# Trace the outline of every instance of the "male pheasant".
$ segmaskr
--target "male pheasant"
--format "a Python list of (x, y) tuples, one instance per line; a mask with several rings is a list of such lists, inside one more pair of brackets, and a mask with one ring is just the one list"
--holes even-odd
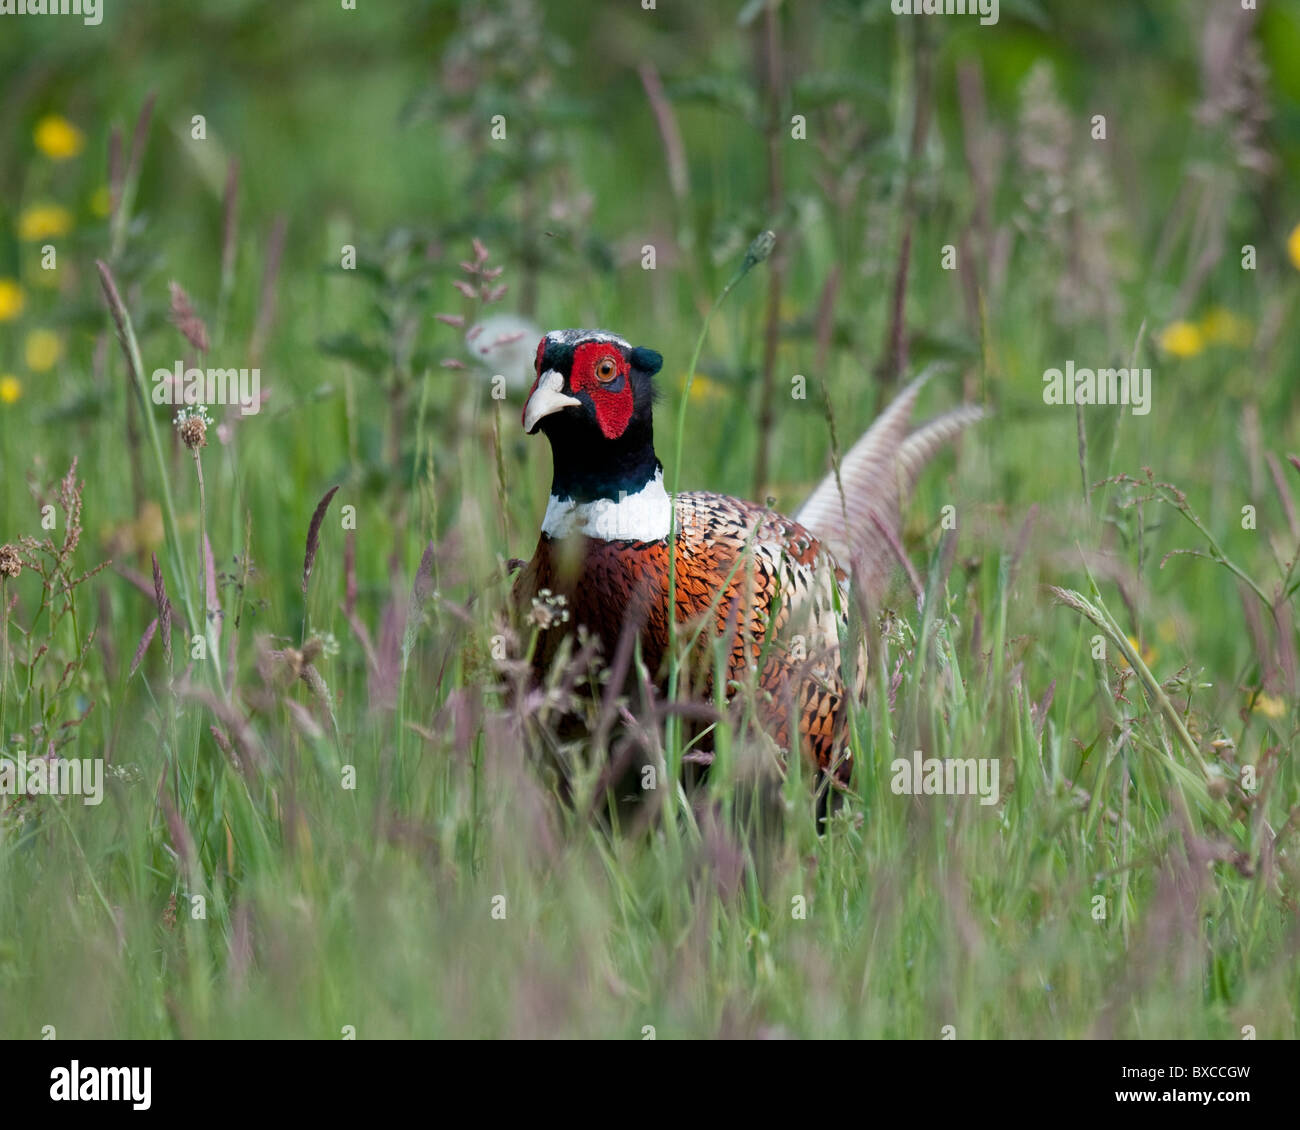
[[(802, 752), (825, 776), (848, 782), (852, 755), (845, 747), (846, 693), (838, 655), (849, 599), (850, 575), (872, 601), (882, 596), (900, 523), (899, 506), (928, 458), (981, 412), (967, 405), (909, 434), (908, 420), (923, 378), (909, 385), (842, 460), (839, 475), (829, 474), (792, 519), (740, 499), (709, 492), (681, 492), (676, 497), (675, 615), (683, 640), (702, 627), (687, 674), (697, 696), (712, 698), (716, 640), (723, 639), (728, 698), (753, 677), (758, 681), (757, 710), (764, 727), (782, 750), (790, 750), (792, 725)], [(670, 548), (674, 509), (653, 444), (652, 378), (663, 362), (660, 354), (605, 331), (575, 329), (549, 332), (536, 348), (536, 377), (522, 414), (526, 433), (543, 432), (550, 441), (555, 469), (537, 550), (516, 579), (512, 599), (525, 616), (539, 597), (564, 597), (568, 617), (541, 630), (532, 661), (539, 677), (548, 669), (564, 635), (582, 624), (601, 641), (607, 659), (613, 657), (624, 632), (637, 632), (645, 667), (663, 690), (669, 641)], [(865, 663), (858, 663), (855, 694), (864, 690)]]

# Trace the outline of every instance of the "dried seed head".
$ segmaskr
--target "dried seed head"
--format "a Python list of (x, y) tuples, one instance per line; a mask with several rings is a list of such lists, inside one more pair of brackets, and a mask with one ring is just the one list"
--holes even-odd
[(7, 544), (0, 547), (0, 577), (7, 578), (16, 578), (20, 575), (22, 568), (22, 562), (16, 547)]
[(193, 417), (183, 423), (180, 427), (180, 434), (183, 442), (192, 450), (206, 446), (206, 426), (201, 418)]
[(533, 599), (529, 617), (530, 622), (539, 629), (546, 630), (556, 625), (568, 622), (570, 616), (567, 606), (567, 598), (561, 594), (553, 594), (549, 588), (541, 588)]
[(213, 422), (207, 413), (205, 406), (200, 405), (195, 408), (183, 409), (176, 416), (175, 423), (182, 441), (190, 450), (197, 450), (206, 446), (206, 430)]

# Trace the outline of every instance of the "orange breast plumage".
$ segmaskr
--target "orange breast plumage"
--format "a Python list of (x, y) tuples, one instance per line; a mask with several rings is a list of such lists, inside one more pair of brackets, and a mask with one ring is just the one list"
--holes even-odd
[(642, 657), (650, 673), (662, 682), (667, 672), (669, 590), (675, 587), (675, 614), (681, 640), (699, 634), (686, 669), (692, 696), (707, 701), (713, 697), (715, 643), (724, 639), (728, 693), (750, 678), (758, 680), (760, 719), (782, 750), (789, 749), (792, 731), (798, 735), (798, 746), (814, 765), (847, 780), (849, 758), (839, 756), (844, 726), (844, 701), (838, 654), (843, 616), (848, 601), (847, 576), (813, 534), (791, 519), (732, 497), (706, 492), (684, 492), (676, 500), (676, 563), (670, 563), (669, 540), (606, 540), (581, 537), (577, 545), (543, 534), (533, 557), (516, 581), (513, 600), (523, 615), (543, 589), (564, 597), (570, 619), (543, 630), (533, 657), (539, 675), (550, 666), (563, 635), (582, 625), (600, 639), (606, 657), (612, 657), (624, 632), (638, 633)]

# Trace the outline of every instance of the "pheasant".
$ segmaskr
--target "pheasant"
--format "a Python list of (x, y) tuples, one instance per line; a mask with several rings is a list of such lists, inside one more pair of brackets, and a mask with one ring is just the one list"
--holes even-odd
[[(571, 329), (548, 332), (537, 346), (534, 381), (523, 411), (523, 430), (547, 435), (553, 454), (553, 481), (536, 551), (515, 580), (512, 602), (523, 616), (539, 601), (562, 602), (567, 616), (545, 617), (532, 657), (537, 676), (547, 672), (566, 633), (584, 625), (612, 658), (625, 631), (636, 632), (646, 668), (663, 691), (669, 644), (670, 568), (675, 574), (674, 612), (681, 640), (699, 632), (686, 675), (705, 702), (713, 696), (716, 642), (724, 641), (727, 697), (754, 678), (759, 719), (781, 750), (790, 750), (792, 735), (824, 784), (849, 782), (853, 756), (845, 744), (847, 691), (838, 656), (852, 579), (871, 600), (879, 599), (889, 578), (900, 521), (900, 505), (931, 455), (982, 413), (965, 405), (910, 433), (909, 416), (925, 378), (914, 380), (889, 407), (792, 518), (727, 495), (695, 491), (669, 496), (653, 443), (653, 378), (662, 365), (662, 355), (606, 331)], [(852, 694), (865, 690), (865, 662), (857, 663)], [(670, 563), (670, 536), (676, 539), (675, 563)]]

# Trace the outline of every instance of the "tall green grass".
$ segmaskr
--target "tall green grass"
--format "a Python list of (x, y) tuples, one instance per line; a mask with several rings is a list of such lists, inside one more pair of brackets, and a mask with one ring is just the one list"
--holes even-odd
[[(352, 114), (335, 105), (341, 87), (265, 45), (244, 85), (227, 86), (159, 11), (146, 10), (160, 89), (147, 153), (116, 216), (79, 215), (55, 289), (38, 291), (22, 249), (0, 248), (0, 275), (21, 275), (30, 297), (22, 322), (0, 327), (0, 369), (22, 375), (23, 398), (0, 406), (0, 542), (50, 538), (54, 557), (1, 587), (0, 747), (108, 759), (106, 801), (0, 799), (0, 1036), (92, 1037), (708, 1036), (1035, 1037), (1295, 1037), (1300, 1001), (1295, 670), (1296, 449), (1295, 342), (1285, 333), (1300, 281), (1284, 255), (1283, 205), (1234, 180), (1232, 237), (1260, 244), (1262, 270), (1246, 279), (1230, 255), (1178, 311), (1194, 248), (1166, 224), (1187, 170), (1230, 165), (1209, 130), (1187, 136), (1195, 46), (1175, 16), (1157, 22), (1167, 62), (1100, 75), (1071, 53), (1072, 12), (1047, 4), (1048, 28), (1008, 16), (1003, 35), (946, 37), (937, 46), (936, 124), (918, 173), (907, 176), (915, 60), (910, 35), (851, 5), (828, 5), (816, 28), (787, 27), (787, 49), (814, 140), (787, 143), (788, 210), (764, 215), (759, 147), (747, 130), (747, 31), (713, 13), (669, 30), (600, 25), (620, 65), (546, 63), (567, 96), (511, 108), (511, 138), (529, 137), (532, 166), (494, 152), (441, 101), (421, 134), (413, 88), (428, 78), (392, 17), (345, 27), (311, 14), (298, 29), (345, 69), (356, 45), (395, 61), (345, 72)], [(755, 230), (789, 240), (777, 367), (823, 386), (840, 442), (852, 442), (893, 394), (871, 375), (888, 328), (906, 182), (919, 197), (905, 310), (912, 364), (956, 360), (964, 381), (927, 387), (921, 416), (970, 395), (995, 411), (928, 471), (907, 511), (904, 540), (925, 585), (919, 603), (903, 584), (853, 629), (871, 633), (870, 692), (852, 710), (853, 790), (819, 834), (807, 768), (795, 763), (770, 803), (742, 717), (718, 722), (715, 765), (699, 787), (662, 777), (653, 820), (612, 828), (599, 786), (606, 750), (576, 750), (567, 802), (531, 753), (588, 664), (554, 671), (551, 701), (520, 694), (527, 643), (507, 622), (507, 559), (531, 554), (547, 493), (547, 451), (473, 372), (439, 364), (464, 355), (459, 333), (427, 316), (458, 302), (452, 281), (480, 235), (514, 287), (531, 277), (543, 326), (601, 323), (664, 353), (659, 443), (678, 487), (748, 494), (761, 434), (753, 413), (765, 326), (760, 292), (743, 284), (707, 315)], [(988, 86), (987, 128), (1017, 139), (1030, 63), (1053, 54), (1076, 116), (1105, 94), (1160, 113), (1113, 115), (1112, 173), (1144, 169), (1144, 189), (1078, 221), (1119, 262), (1107, 313), (1072, 318), (1055, 304), (1065, 265), (1043, 232), (1015, 235), (1000, 289), (974, 223), (960, 107), (949, 88), (959, 63), (979, 60)], [(269, 402), (199, 452), (207, 497), (165, 411), (141, 400), (151, 371), (187, 355), (166, 308), (171, 277), (219, 331), (209, 364), (244, 364), (258, 339)], [(4, 176), (22, 205), (44, 194), (91, 195), (113, 122), (129, 137), (146, 92), (135, 71), (73, 38), (41, 46), (99, 152), (53, 168), (11, 138)], [(1153, 414), (1085, 411), (1083, 467), (1075, 412), (1042, 404), (1040, 373), (1068, 357), (1094, 365), (1132, 356), (1156, 370)], [(770, 447), (777, 507), (791, 513), (829, 464), (825, 404), (781, 397)], [(894, 795), (892, 761), (924, 756), (998, 759), (1002, 799)], [(655, 56), (687, 143), (689, 195), (673, 198), (635, 65)], [(1158, 330), (1217, 304), (1251, 321), (1256, 336), (1179, 360), (1157, 346)], [(68, 353), (52, 379), (23, 370), (22, 335), (36, 323), (58, 326)], [(674, 770), (688, 753), (681, 728), (661, 716), (640, 719), (648, 745)], [(1008, 170), (988, 200), (992, 223), (1020, 232), (1023, 184)], [(155, 553), (176, 629), (168, 662), (158, 626), (134, 673), (131, 658), (160, 610), (151, 575)], [(940, 269), (940, 248), (970, 237), (980, 302), (966, 308), (963, 275)], [(171, 124), (202, 97), (222, 150), (197, 150)], [(590, 223), (538, 218), (541, 200), (574, 204), (573, 182), (595, 185)], [(1296, 95), (1279, 79), (1278, 159), (1294, 168)], [(265, 42), (239, 12), (205, 17), (211, 43)], [(1123, 17), (1097, 32), (1126, 60), (1156, 31)], [(82, 510), (74, 548), (57, 486), (75, 457)], [(199, 544), (211, 540), (221, 618), (204, 617)], [(1289, 41), (1293, 9), (1279, 4), (1260, 32), (1269, 58)], [(434, 12), (410, 40), (441, 51), (461, 25)], [(614, 244), (672, 246), (653, 273)], [(303, 570), (313, 513), (333, 486), (308, 577)], [(284, 264), (270, 269), (267, 236), (289, 215)], [(119, 298), (106, 304), (94, 260), (105, 259)], [(359, 248), (358, 272), (338, 270), (343, 243)], [(517, 89), (486, 70), (473, 90)], [(284, 120), (303, 136), (287, 160)], [(589, 33), (556, 15), (570, 43)]]

